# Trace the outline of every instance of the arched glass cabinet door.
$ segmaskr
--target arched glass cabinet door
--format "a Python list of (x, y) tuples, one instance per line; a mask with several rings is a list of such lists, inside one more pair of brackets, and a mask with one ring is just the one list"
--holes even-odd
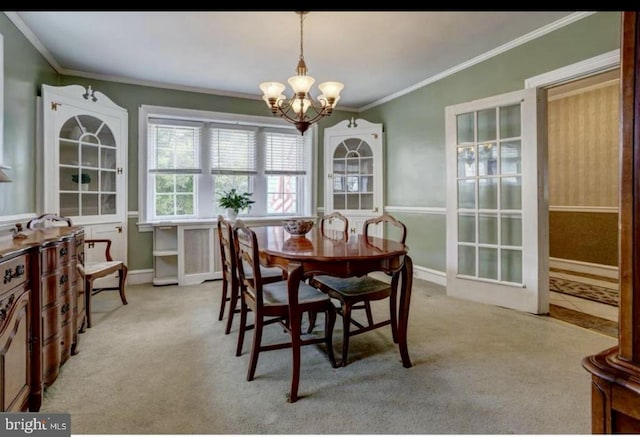
[(60, 213), (65, 216), (75, 217), (115, 215), (117, 204), (117, 174), (116, 159), (117, 145), (113, 132), (104, 121), (92, 115), (81, 114), (72, 116), (65, 121), (60, 129), (58, 138), (59, 156), (59, 199)]
[(382, 124), (372, 123), (362, 119), (343, 120), (334, 126), (324, 129), (324, 170), (326, 176), (324, 190), (324, 213), (330, 213), (336, 211), (340, 212), (349, 219), (349, 233), (361, 233), (364, 220), (382, 215), (384, 202), (383, 195), (383, 182), (384, 178), (382, 158), (383, 146)]
[(373, 167), (374, 161), (372, 148), (366, 140), (358, 137), (346, 138), (337, 145), (333, 153), (331, 174), (333, 179), (333, 208), (340, 210), (364, 210), (371, 211), (374, 207), (373, 191), (374, 181)]

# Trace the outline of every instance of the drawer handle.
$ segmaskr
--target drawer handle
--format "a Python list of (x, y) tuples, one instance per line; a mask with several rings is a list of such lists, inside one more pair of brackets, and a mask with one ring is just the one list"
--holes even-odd
[(0, 324), (2, 324), (6, 318), (9, 310), (12, 306), (14, 302), (15, 298), (15, 294), (13, 294), (9, 296), (9, 298), (4, 302), (0, 302), (1, 307), (0, 310)]
[(17, 278), (18, 278), (24, 275), (25, 271), (25, 266), (23, 265), (17, 265), (14, 272), (11, 268), (5, 270), (4, 277), (4, 284), (11, 282), (12, 279)]
[(70, 307), (71, 306), (67, 303), (66, 303), (62, 305), (61, 310), (61, 314), (64, 315), (69, 311)]
[(59, 253), (61, 257), (67, 255), (68, 253), (68, 248), (64, 247), (60, 248), (60, 249)]
[(59, 281), (60, 285), (61, 285), (65, 284), (68, 280), (68, 275), (66, 274), (62, 274)]

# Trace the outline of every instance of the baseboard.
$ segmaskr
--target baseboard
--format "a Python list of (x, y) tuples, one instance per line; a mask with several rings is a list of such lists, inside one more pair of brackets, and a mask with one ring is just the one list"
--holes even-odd
[(414, 277), (418, 279), (424, 280), (438, 284), (446, 287), (447, 281), (446, 272), (436, 270), (420, 266), (414, 266)]
[(572, 260), (556, 258), (549, 258), (549, 267), (564, 270), (572, 271), (576, 272), (601, 276), (609, 278), (618, 279), (618, 267)]
[(129, 270), (127, 274), (127, 284), (130, 285), (144, 284), (148, 283), (152, 283), (153, 277), (153, 269), (142, 269), (138, 270)]
[[(447, 279), (446, 278), (446, 273), (424, 267), (414, 265), (414, 278), (424, 280), (435, 283), (439, 285), (446, 286)], [(127, 277), (127, 284), (132, 285), (151, 283), (153, 282), (153, 269), (142, 269), (138, 270), (129, 270)], [(384, 281), (390, 282), (389, 276), (381, 272), (374, 272), (370, 275)]]

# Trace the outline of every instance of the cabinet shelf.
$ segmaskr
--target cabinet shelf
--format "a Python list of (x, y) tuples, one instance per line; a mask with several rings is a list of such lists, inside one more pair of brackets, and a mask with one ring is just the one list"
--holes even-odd
[(205, 224), (158, 224), (154, 226), (153, 247), (154, 273), (153, 284), (158, 285), (165, 285), (169, 284), (188, 285), (201, 283), (206, 280), (214, 279), (215, 274), (214, 267), (215, 252), (214, 237), (215, 224), (209, 223)]
[(177, 256), (178, 254), (178, 250), (176, 249), (174, 250), (154, 250), (153, 252), (153, 256), (162, 257), (173, 256)]
[(176, 276), (171, 277), (153, 278), (153, 284), (156, 285), (167, 285), (176, 284), (178, 283), (178, 279), (179, 278)]

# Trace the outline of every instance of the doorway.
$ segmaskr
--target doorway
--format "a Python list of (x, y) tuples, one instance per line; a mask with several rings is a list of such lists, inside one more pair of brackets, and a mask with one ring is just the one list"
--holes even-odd
[(549, 316), (617, 338), (618, 316), (618, 250), (619, 100), (619, 69), (615, 68), (547, 88), (547, 117), (549, 220)]

